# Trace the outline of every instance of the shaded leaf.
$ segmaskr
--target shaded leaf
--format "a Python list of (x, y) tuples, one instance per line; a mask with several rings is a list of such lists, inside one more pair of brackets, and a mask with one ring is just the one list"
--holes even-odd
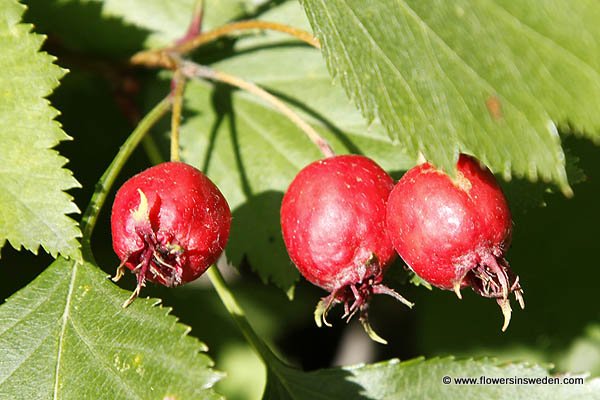
[(573, 342), (562, 357), (558, 365), (562, 370), (581, 371), (585, 371), (597, 376), (600, 375), (600, 323), (593, 323), (586, 328), (584, 334)]
[[(546, 399), (550, 398), (571, 399), (600, 399), (600, 379), (585, 378), (585, 384), (520, 384), (458, 384), (455, 379), (472, 378), (477, 382), (483, 377), (492, 379), (505, 378), (548, 378), (552, 374), (545, 368), (537, 365), (502, 363), (492, 359), (478, 359), (456, 360), (450, 357), (430, 360), (416, 359), (403, 362), (392, 360), (375, 364), (322, 370), (306, 373), (286, 367), (280, 367), (274, 372), (270, 372), (263, 399), (410, 399), (483, 399)], [(562, 375), (558, 379), (584, 376)], [(445, 376), (449, 380), (449, 384), (442, 383)]]
[[(97, 52), (121, 58), (129, 56), (143, 47), (161, 47), (170, 45), (185, 33), (192, 17), (195, 0), (62, 0), (58, 1), (38, 0), (24, 0), (31, 7), (27, 16), (45, 31), (58, 33), (62, 44), (88, 53)], [(212, 29), (234, 19), (255, 11), (265, 1), (237, 0), (205, 0), (205, 15), (203, 23), (205, 29)]]
[(43, 36), (30, 33), (31, 26), (19, 23), (24, 7), (13, 0), (2, 0), (0, 10), (0, 46), (2, 53), (0, 60), (0, 166), (0, 249), (7, 241), (16, 249), (24, 248), (36, 254), (40, 245), (54, 257), (58, 255), (80, 258), (78, 238), (81, 234), (76, 222), (65, 215), (79, 212), (71, 197), (64, 191), (80, 186), (69, 170), (63, 168), (67, 160), (51, 149), (62, 141), (69, 139), (54, 119), (58, 113), (45, 98), (58, 84), (65, 71), (53, 64), (54, 57), (39, 51), (43, 41)]
[(459, 152), (474, 154), (494, 171), (509, 178), (512, 174), (534, 180), (554, 181), (569, 195), (564, 156), (555, 123), (568, 124), (597, 142), (600, 138), (600, 49), (600, 3), (592, 0), (574, 3), (559, 1), (505, 1), (469, 2), (386, 0), (366, 3), (359, 0), (302, 0), (311, 23), (322, 43), (329, 68), (337, 77), (368, 120), (379, 117), (390, 135), (403, 143), (414, 158), (421, 151), (427, 159), (449, 171), (453, 171)]
[(169, 310), (156, 305), (157, 300), (139, 299), (125, 310), (120, 306), (128, 294), (111, 283), (95, 265), (58, 259), (33, 282), (10, 298), (0, 308), (0, 348), (3, 355), (0, 361), (0, 398), (47, 399), (71, 399), (100, 398), (121, 399), (205, 399), (218, 397), (210, 388), (220, 376), (211, 369), (212, 361), (202, 353), (207, 347), (188, 335), (189, 328), (176, 322), (176, 318), (168, 315)]
[[(151, 32), (148, 42), (148, 46), (164, 46), (169, 45), (184, 34), (190, 21), (194, 7), (195, 0), (172, 0), (168, 1), (160, 0), (103, 0), (103, 15), (107, 17), (119, 17), (128, 23)], [(204, 29), (212, 29), (240, 16), (254, 11), (264, 0), (255, 1), (247, 0), (205, 0), (205, 13), (203, 21)]]

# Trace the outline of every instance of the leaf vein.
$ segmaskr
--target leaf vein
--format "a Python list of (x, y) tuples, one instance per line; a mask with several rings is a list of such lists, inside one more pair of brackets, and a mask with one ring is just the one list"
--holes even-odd
[[(100, 363), (106, 371), (113, 374), (108, 376), (112, 376), (116, 378), (115, 380), (130, 394), (134, 396), (139, 399), (143, 399), (140, 394), (136, 392), (132, 386), (122, 379), (120, 375), (120, 371), (116, 370), (113, 365), (106, 361), (104, 356), (108, 353), (102, 353), (97, 351), (87, 338), (80, 330), (71, 318), (70, 324), (74, 331), (81, 340), (81, 341), (95, 358), (95, 359), (100, 361)], [(129, 399), (133, 398), (128, 396), (127, 398)]]
[(73, 295), (73, 291), (77, 274), (77, 270), (79, 263), (75, 262), (72, 267), (70, 280), (66, 298), (65, 309), (61, 318), (61, 326), (59, 335), (55, 373), (54, 391), (53, 398), (58, 400), (59, 390), (60, 370), (62, 358), (64, 341), (66, 330), (66, 328), (69, 317), (71, 302)]
[(236, 111), (245, 119), (248, 124), (253, 127), (255, 132), (266, 142), (275, 150), (281, 155), (283, 159), (287, 161), (290, 164), (296, 169), (302, 169), (303, 165), (298, 164), (292, 160), (282, 148), (278, 145), (279, 141), (273, 140), (263, 133), (263, 127), (258, 124), (255, 119), (248, 115), (247, 113), (240, 109)]
[[(396, 74), (412, 99), (417, 108), (417, 109), (424, 121), (429, 121), (421, 104), (418, 100), (411, 86), (402, 73), (385, 52), (373, 37), (372, 35), (362, 22), (358, 16), (352, 8), (347, 2), (347, 0), (342, 0), (343, 4), (346, 6), (361, 29), (375, 50), (377, 50), (383, 57), (386, 62)], [(380, 82), (383, 88), (383, 91), (387, 92), (387, 87), (384, 82)], [(430, 122), (426, 125), (433, 131), (434, 129)]]

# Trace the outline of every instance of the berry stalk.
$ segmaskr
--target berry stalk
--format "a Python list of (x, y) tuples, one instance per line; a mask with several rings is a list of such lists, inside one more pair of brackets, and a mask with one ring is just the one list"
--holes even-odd
[[(224, 252), (217, 261), (217, 265), (212, 266), (205, 272), (209, 279), (221, 301), (248, 343), (249, 343), (264, 362), (267, 368), (275, 369), (287, 367), (272, 351), (253, 329), (242, 308), (237, 301), (234, 295), (228, 286), (218, 268), (219, 267), (224, 267), (228, 265)], [(164, 162), (159, 152), (146, 153), (154, 164), (159, 164)], [(151, 136), (146, 137), (148, 144), (151, 148), (156, 147), (156, 144)]]
[(317, 38), (308, 32), (283, 24), (273, 22), (253, 20), (229, 23), (213, 30), (201, 34), (174, 47), (171, 50), (181, 54), (187, 53), (205, 44), (216, 40), (222, 37), (227, 36), (233, 33), (241, 32), (251, 30), (265, 30), (274, 31), (287, 34), (316, 48), (320, 48), (320, 44)]
[(243, 310), (235, 298), (233, 294), (227, 285), (218, 267), (227, 266), (227, 261), (224, 253), (217, 262), (217, 265), (214, 265), (208, 269), (207, 274), (214, 288), (226, 309), (247, 341), (254, 349), (264, 362), (268, 368), (276, 368), (284, 364), (272, 351), (267, 345), (258, 335), (254, 330), (247, 319)]
[(145, 135), (171, 108), (171, 99), (165, 98), (154, 107), (140, 122), (121, 147), (119, 151), (96, 185), (95, 191), (86, 210), (82, 216), (81, 227), (83, 235), (82, 244), (84, 255), (92, 257), (90, 242), (91, 236), (101, 210), (105, 202), (109, 192), (123, 166)]
[(171, 131), (170, 156), (170, 161), (179, 161), (179, 137), (181, 116), (182, 112), (183, 96), (185, 85), (185, 78), (179, 69), (175, 71), (172, 83), (174, 87), (171, 92), (172, 100)]
[[(96, 189), (82, 217), (81, 227), (83, 234), (82, 244), (84, 256), (89, 259), (94, 259), (90, 244), (91, 236), (100, 212), (105, 202), (109, 192), (123, 166), (141, 141), (145, 138), (147, 133), (171, 108), (171, 99), (167, 97), (157, 104), (140, 122), (124, 143), (115, 157), (103, 174), (96, 185)], [(270, 368), (283, 367), (284, 365), (255, 332), (246, 318), (243, 310), (239, 305), (233, 294), (227, 286), (220, 272), (214, 266), (209, 269), (207, 273), (221, 300), (245, 338)], [(159, 155), (157, 153), (149, 156), (154, 159)], [(226, 262), (224, 256), (218, 262)], [(155, 143), (151, 140), (147, 142), (152, 146)]]
[(306, 134), (306, 135), (319, 149), (325, 157), (333, 157), (335, 154), (329, 143), (314, 129), (307, 123), (295, 112), (282, 101), (278, 98), (255, 84), (244, 80), (240, 78), (193, 62), (175, 58), (180, 65), (180, 69), (185, 76), (192, 78), (199, 78), (213, 80), (223, 82), (246, 91), (260, 98), (270, 104), (285, 116)]
[(227, 24), (210, 31), (200, 34), (190, 39), (186, 39), (173, 47), (154, 50), (147, 50), (134, 54), (130, 60), (131, 64), (153, 67), (164, 67), (169, 58), (168, 54), (174, 54), (183, 55), (192, 51), (199, 47), (234, 33), (252, 30), (266, 30), (279, 32), (287, 34), (316, 48), (320, 49), (320, 43), (317, 38), (308, 32), (283, 24), (271, 22), (251, 20), (249, 21), (240, 21)]

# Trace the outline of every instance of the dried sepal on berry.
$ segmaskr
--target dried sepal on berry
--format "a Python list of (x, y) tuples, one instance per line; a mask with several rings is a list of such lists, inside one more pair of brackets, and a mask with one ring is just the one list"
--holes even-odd
[(137, 284), (132, 296), (122, 305), (126, 307), (136, 298), (147, 280), (171, 287), (178, 286), (196, 279), (219, 257), (225, 247), (229, 234), (231, 215), (227, 202), (216, 186), (203, 173), (191, 166), (178, 162), (166, 162), (143, 171), (125, 182), (116, 195), (112, 210), (111, 224), (114, 249), (121, 262), (113, 279), (115, 282), (122, 277), (126, 268), (131, 270), (136, 276)]
[(504, 315), (503, 332), (508, 328), (512, 311), (508, 297), (512, 293), (524, 309), (523, 291), (518, 278), (512, 271), (504, 256), (510, 244), (512, 229), (512, 218), (506, 199), (492, 173), (471, 156), (461, 155), (457, 165), (456, 177), (452, 178), (442, 171), (427, 163), (416, 166), (405, 174), (392, 191), (387, 204), (387, 225), (391, 239), (397, 252), (414, 272), (425, 281), (440, 288), (453, 291), (461, 298), (460, 289), (469, 287), (482, 296), (496, 299)]
[(329, 295), (322, 298), (317, 305), (314, 315), (316, 324), (330, 326), (327, 317), (329, 310), (337, 304), (343, 304), (344, 310), (343, 319), (349, 321), (357, 312), (365, 330), (373, 340), (384, 343), (383, 339), (376, 334), (368, 322), (368, 306), (370, 297), (375, 294), (389, 294), (411, 308), (413, 304), (382, 284), (383, 274), (396, 255), (385, 228), (385, 212), (387, 198), (393, 186), (393, 180), (384, 170), (367, 157), (356, 155), (344, 155), (324, 159), (308, 165), (296, 176), (284, 196), (281, 211), (281, 222), (284, 241), (290, 257), (302, 275), (312, 283), (328, 291)]

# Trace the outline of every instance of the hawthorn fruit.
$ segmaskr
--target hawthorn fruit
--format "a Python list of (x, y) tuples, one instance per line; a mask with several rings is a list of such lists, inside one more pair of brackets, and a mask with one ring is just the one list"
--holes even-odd
[(201, 172), (195, 168), (182, 162), (165, 162), (145, 170), (126, 181), (117, 192), (112, 209), (111, 222), (113, 247), (121, 263), (113, 280), (117, 281), (123, 275), (125, 266), (137, 276), (137, 286), (130, 299), (124, 303), (124, 307), (130, 304), (137, 296), (147, 280), (171, 287), (178, 286), (196, 279), (220, 256), (227, 242), (230, 230), (231, 216), (229, 207), (224, 197), (217, 187)]
[(481, 296), (495, 298), (502, 310), (504, 317), (503, 332), (508, 327), (512, 312), (507, 295), (513, 292), (522, 309), (524, 306), (523, 293), (518, 277), (512, 271), (504, 256), (510, 244), (512, 231), (512, 218), (506, 199), (493, 174), (473, 157), (461, 154), (457, 166), (456, 176), (452, 178), (442, 171), (427, 163), (416, 166), (407, 172), (392, 190), (387, 205), (387, 228), (395, 249), (410, 268), (420, 277), (436, 287), (453, 291), (461, 298), (460, 288), (470, 287)]
[(284, 196), (281, 208), (281, 224), (284, 242), (290, 257), (302, 275), (310, 282), (328, 291), (329, 295), (321, 299), (315, 311), (315, 321), (319, 327), (323, 323), (330, 326), (326, 319), (329, 308), (338, 303), (343, 303), (345, 312), (342, 318), (349, 319), (360, 310), (360, 320), (368, 334), (376, 341), (386, 342), (373, 332), (367, 318), (368, 301), (371, 295), (381, 293), (390, 295), (412, 308), (412, 303), (382, 284), (383, 273), (396, 256), (385, 226), (386, 201), (394, 185), (393, 179), (371, 159), (358, 155), (340, 155), (317, 161), (303, 168), (294, 179)]

